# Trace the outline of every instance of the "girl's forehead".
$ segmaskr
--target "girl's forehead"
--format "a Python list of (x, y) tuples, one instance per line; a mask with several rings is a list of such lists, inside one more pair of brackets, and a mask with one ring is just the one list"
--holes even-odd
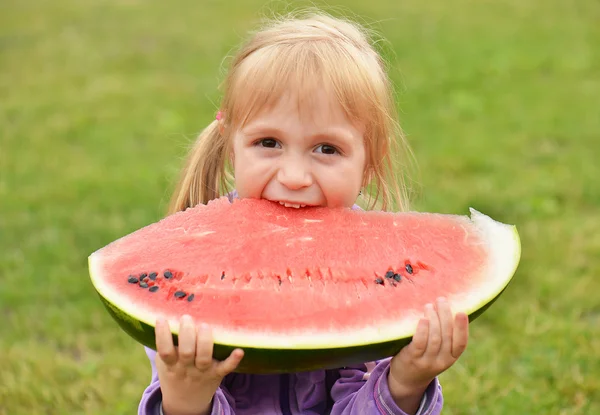
[(296, 88), (289, 88), (281, 94), (272, 96), (262, 105), (249, 108), (247, 115), (240, 117), (246, 121), (239, 127), (243, 128), (247, 125), (261, 123), (284, 123), (288, 120), (298, 120), (304, 123), (326, 126), (329, 124), (334, 125), (345, 125), (360, 130), (364, 130), (364, 122), (351, 118), (331, 89), (323, 86), (323, 87), (300, 90)]

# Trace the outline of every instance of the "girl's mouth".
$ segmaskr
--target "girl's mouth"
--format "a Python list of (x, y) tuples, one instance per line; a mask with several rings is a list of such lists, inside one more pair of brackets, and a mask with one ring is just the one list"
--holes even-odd
[(279, 205), (280, 204), (286, 207), (298, 208), (302, 208), (307, 206), (305, 204), (291, 203), (287, 202), (279, 201)]

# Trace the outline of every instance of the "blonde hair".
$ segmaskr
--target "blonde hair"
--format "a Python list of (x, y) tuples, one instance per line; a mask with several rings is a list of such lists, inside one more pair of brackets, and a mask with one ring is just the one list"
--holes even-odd
[(364, 123), (367, 159), (362, 203), (371, 208), (377, 207), (383, 210), (408, 210), (408, 198), (404, 167), (396, 168), (397, 160), (410, 161), (411, 153), (397, 119), (392, 84), (386, 73), (385, 63), (375, 49), (367, 30), (355, 23), (319, 13), (312, 12), (304, 16), (288, 16), (272, 20), (250, 38), (233, 58), (224, 83), (224, 94), (220, 108), (225, 115), (224, 120), (213, 120), (198, 137), (189, 155), (171, 201), (170, 214), (212, 200), (231, 191), (232, 175), (230, 163), (231, 135), (236, 129), (241, 128), (266, 106), (272, 105), (290, 88), (294, 88), (300, 101), (307, 99), (324, 84), (330, 87), (349, 120)]

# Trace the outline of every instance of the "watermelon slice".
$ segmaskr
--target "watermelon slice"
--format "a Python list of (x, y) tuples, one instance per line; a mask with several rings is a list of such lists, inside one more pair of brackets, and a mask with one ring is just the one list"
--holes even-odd
[(106, 308), (124, 330), (140, 343), (155, 349), (154, 326), (157, 317), (166, 317), (170, 322), (176, 343), (179, 317), (184, 314), (190, 314), (197, 323), (206, 322), (214, 329), (214, 358), (223, 359), (236, 347), (242, 347), (246, 354), (237, 371), (249, 373), (277, 373), (341, 367), (391, 356), (410, 341), (425, 305), (444, 295), (455, 312), (464, 311), (473, 319), (484, 311), (503, 291), (511, 280), (520, 259), (520, 241), (515, 227), (497, 222), (473, 209), (470, 217), (429, 213), (396, 213), (320, 208), (287, 208), (269, 201), (248, 199), (231, 201), (224, 197), (173, 215), (121, 238), (93, 253), (89, 258), (91, 280)]

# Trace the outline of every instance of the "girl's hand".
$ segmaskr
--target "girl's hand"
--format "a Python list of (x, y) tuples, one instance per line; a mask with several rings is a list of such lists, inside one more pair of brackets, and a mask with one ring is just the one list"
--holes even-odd
[(178, 340), (178, 348), (173, 345), (172, 336), (167, 320), (158, 320), (155, 328), (157, 352), (156, 365), (161, 386), (164, 415), (198, 415), (210, 413), (213, 397), (223, 378), (237, 367), (243, 356), (243, 351), (239, 349), (234, 350), (226, 360), (220, 362), (213, 359), (213, 342), (211, 330), (207, 325), (201, 325), (197, 330), (191, 317), (186, 315), (181, 318)]
[(418, 407), (423, 394), (428, 386), (434, 378), (454, 364), (465, 350), (468, 342), (468, 316), (464, 313), (459, 313), (453, 318), (449, 303), (443, 298), (438, 298), (436, 308), (431, 303), (425, 306), (425, 317), (419, 321), (416, 332), (410, 344), (405, 347), (391, 360), (390, 373), (388, 379), (390, 391), (401, 409), (409, 413), (414, 413)]

